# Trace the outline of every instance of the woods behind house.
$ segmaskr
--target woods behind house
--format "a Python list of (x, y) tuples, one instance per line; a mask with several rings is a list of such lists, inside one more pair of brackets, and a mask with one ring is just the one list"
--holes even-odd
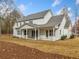
[(12, 33), (12, 29), (14, 28), (12, 28), (16, 20), (16, 19), (21, 17), (20, 13), (16, 10), (14, 10), (14, 11), (10, 13), (7, 17), (0, 16), (0, 33), (5, 34), (11, 34)]

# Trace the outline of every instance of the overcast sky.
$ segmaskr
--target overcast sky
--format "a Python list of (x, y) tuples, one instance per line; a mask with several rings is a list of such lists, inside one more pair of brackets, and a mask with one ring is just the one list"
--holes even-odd
[(15, 3), (17, 6), (25, 16), (31, 14), (31, 13), (35, 13), (43, 10), (51, 9), (54, 14), (59, 14), (61, 10), (64, 6), (68, 7), (68, 9), (70, 12), (69, 11), (69, 15), (74, 23), (75, 19), (74, 21), (76, 11), (78, 11), (77, 14), (79, 15), (79, 0), (15, 0)]

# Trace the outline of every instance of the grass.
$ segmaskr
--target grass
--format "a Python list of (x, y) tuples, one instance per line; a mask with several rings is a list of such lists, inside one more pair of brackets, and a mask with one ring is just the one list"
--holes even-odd
[(35, 48), (47, 53), (52, 53), (59, 54), (67, 56), (79, 58), (79, 37), (77, 37), (73, 39), (61, 40), (53, 42), (54, 41), (47, 41), (35, 40), (37, 41), (33, 40), (23, 39), (19, 38), (15, 38), (11, 36), (7, 35), (1, 35), (0, 37), (0, 41), (4, 41), (18, 44), (23, 46), (27, 46), (33, 48)]

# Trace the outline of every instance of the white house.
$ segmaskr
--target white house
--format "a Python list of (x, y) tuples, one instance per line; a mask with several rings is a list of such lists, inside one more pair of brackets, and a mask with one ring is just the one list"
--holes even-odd
[(68, 13), (63, 13), (67, 11), (63, 9), (64, 12), (59, 15), (54, 16), (52, 12), (50, 11), (52, 10), (47, 10), (43, 11), (33, 14), (29, 15), (19, 19), (19, 20), (16, 21), (13, 27), (13, 36), (15, 36), (21, 38), (29, 39), (30, 38), (37, 40), (53, 40), (51, 41), (59, 40), (62, 36), (67, 35), (65, 36), (70, 37), (71, 33), (71, 22), (67, 14)]

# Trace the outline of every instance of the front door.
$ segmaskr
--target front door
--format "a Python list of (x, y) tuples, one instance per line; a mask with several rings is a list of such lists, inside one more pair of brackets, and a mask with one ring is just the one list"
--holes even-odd
[(48, 37), (48, 30), (46, 30), (46, 37)]
[(26, 34), (26, 30), (24, 29), (23, 31), (24, 35), (23, 33), (24, 37)]

